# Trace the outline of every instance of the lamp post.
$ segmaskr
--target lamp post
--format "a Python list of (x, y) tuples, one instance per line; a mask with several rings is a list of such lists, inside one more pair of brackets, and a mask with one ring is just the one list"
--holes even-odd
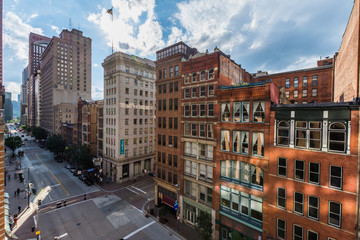
[[(176, 211), (177, 225), (177, 232), (179, 232), (179, 207), (178, 205)], [(177, 190), (177, 205), (179, 202), (179, 184), (174, 185), (176, 186)]]

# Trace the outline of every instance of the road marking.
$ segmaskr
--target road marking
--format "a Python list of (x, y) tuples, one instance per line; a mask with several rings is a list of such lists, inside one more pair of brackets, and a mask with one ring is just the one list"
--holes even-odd
[(60, 184), (56, 184), (49, 187), (53, 188), (52, 187), (60, 186)]
[(37, 225), (37, 223), (36, 216), (33, 216), (34, 221), (35, 225), (36, 227)]
[(49, 172), (53, 177), (60, 185), (64, 191), (67, 195), (68, 196), (70, 196), (69, 192), (67, 191), (63, 185), (59, 180), (50, 170), (45, 163), (41, 160), (37, 154), (35, 154), (35, 155), (47, 169)]
[(154, 221), (151, 222), (144, 226), (140, 228), (135, 231), (124, 237), (122, 238), (125, 240), (131, 237), (137, 233), (150, 226), (156, 222)]
[(64, 237), (68, 235), (68, 233), (65, 233), (61, 235), (56, 238), (57, 239), (63, 238)]
[(134, 186), (132, 186), (133, 188), (145, 194), (146, 194), (146, 192)]
[(50, 193), (48, 196), (50, 200), (51, 202), (52, 200), (52, 199), (50, 195)]
[(125, 188), (128, 190), (136, 194), (141, 196), (139, 193), (129, 188)]

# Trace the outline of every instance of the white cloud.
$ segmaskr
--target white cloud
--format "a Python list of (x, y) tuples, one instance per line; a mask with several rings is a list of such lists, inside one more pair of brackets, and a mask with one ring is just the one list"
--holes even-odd
[(8, 47), (15, 51), (16, 57), (22, 60), (28, 60), (28, 40), (30, 32), (36, 33), (42, 35), (44, 31), (40, 28), (35, 28), (28, 24), (26, 19), (24, 22), (20, 17), (13, 12), (10, 11), (5, 14), (4, 23), (4, 47)]
[(56, 25), (51, 25), (51, 29), (53, 30), (58, 34), (62, 33), (61, 32), (59, 28), (60, 27), (54, 26)]
[(26, 22), (28, 23), (29, 22), (33, 19), (39, 16), (39, 14), (35, 13), (31, 15), (30, 16), (27, 20)]
[(94, 100), (98, 100), (103, 99), (103, 89), (93, 86), (92, 85), (91, 92), (92, 90), (91, 96), (92, 94), (92, 99)]
[(93, 67), (98, 67), (99, 66), (96, 62), (95, 64), (94, 62)]
[(166, 46), (162, 38), (162, 29), (154, 14), (155, 0), (134, 0), (130, 1), (126, 0), (112, 0), (113, 10), (113, 23), (111, 15), (106, 13), (107, 9), (102, 8), (100, 13), (91, 13), (88, 17), (88, 21), (97, 25), (105, 34), (108, 47), (112, 46), (112, 40), (113, 42), (114, 49), (142, 56), (152, 55), (156, 50)]
[(303, 69), (315, 67), (317, 66), (317, 62), (319, 59), (319, 57), (317, 56), (299, 56), (293, 63), (289, 65), (282, 69), (275, 70), (271, 70), (267, 71), (270, 73), (274, 73), (291, 71), (299, 69)]
[(18, 94), (20, 94), (20, 84), (16, 82), (4, 82), (5, 86), (6, 93), (7, 92), (11, 92), (12, 94), (12, 100), (16, 100), (17, 102)]

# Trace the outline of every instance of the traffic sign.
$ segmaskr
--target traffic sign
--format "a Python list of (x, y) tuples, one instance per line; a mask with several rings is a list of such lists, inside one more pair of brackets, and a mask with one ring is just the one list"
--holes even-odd
[(36, 235), (39, 235), (40, 233), (40, 231), (36, 231)]
[(120, 155), (123, 155), (124, 153), (124, 147), (125, 143), (124, 145), (124, 139), (121, 139), (120, 142)]
[(174, 206), (174, 207), (175, 212), (178, 208), (178, 201), (176, 199)]

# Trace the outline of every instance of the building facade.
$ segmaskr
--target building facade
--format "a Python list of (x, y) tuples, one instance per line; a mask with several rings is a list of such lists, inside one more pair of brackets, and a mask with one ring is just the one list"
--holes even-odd
[(29, 78), (28, 67), (28, 66), (23, 70), (22, 75), (21, 93), (20, 98), (20, 118), (21, 124), (27, 125), (27, 105), (28, 101), (27, 92), (27, 83)]
[(245, 84), (236, 86), (222, 87), (216, 90), (218, 103), (215, 108), (215, 113), (218, 117), (215, 127), (215, 135), (218, 140), (215, 153), (216, 157), (214, 172), (214, 191), (213, 195), (216, 212), (216, 239), (226, 240), (235, 239), (260, 239), (267, 226), (268, 212), (267, 202), (269, 187), (268, 174), (270, 153), (268, 147), (271, 141), (270, 136), (270, 104), (279, 102), (279, 91), (275, 84), (269, 81), (264, 82)]
[(79, 97), (86, 99), (91, 99), (91, 39), (84, 36), (81, 31), (74, 29), (70, 31), (65, 29), (61, 33), (59, 37), (53, 37), (42, 55), (41, 62), (41, 82), (40, 86), (41, 96), (41, 117), (40, 123), (41, 127), (47, 130), (51, 133), (61, 133), (61, 122), (54, 118), (56, 113), (54, 106), (61, 104), (73, 104), (76, 108)]
[(104, 129), (104, 100), (99, 100), (97, 101), (98, 105), (98, 110), (97, 115), (98, 113), (97, 122), (97, 155), (98, 157), (102, 157), (103, 155), (103, 147)]
[(107, 178), (109, 178), (116, 182), (122, 182), (129, 179), (143, 174), (144, 170), (150, 171), (154, 170), (155, 112), (155, 67), (152, 61), (120, 52), (115, 52), (106, 58), (102, 65), (104, 68), (104, 118), (103, 166), (103, 172)]
[(12, 97), (12, 93), (10, 92), (5, 92), (5, 101), (4, 105), (5, 115), (4, 117), (5, 123), (10, 122), (13, 118), (13, 110)]
[(359, 199), (358, 147), (359, 121), (359, 102), (348, 102), (344, 103), (332, 103), (301, 105), (279, 105), (271, 107), (269, 156), (268, 181), (268, 200), (267, 228), (263, 235), (270, 236), (274, 239), (356, 239), (356, 233), (359, 229), (358, 223), (359, 211), (358, 203)]

